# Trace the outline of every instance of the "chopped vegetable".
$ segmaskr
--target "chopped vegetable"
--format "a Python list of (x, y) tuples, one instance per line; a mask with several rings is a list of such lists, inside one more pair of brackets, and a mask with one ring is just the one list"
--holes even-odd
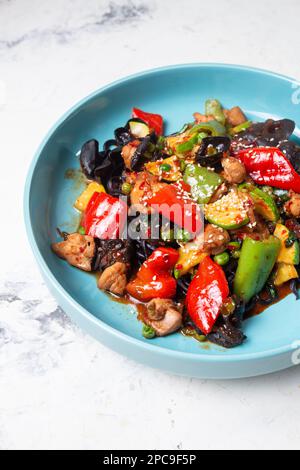
[(258, 147), (256, 148), (248, 149), (237, 152), (237, 156), (244, 164), (248, 173), (257, 184), (270, 186), (282, 189), (295, 191), (296, 193), (300, 193), (300, 176), (294, 169), (292, 165), (284, 154), (278, 148)]
[(133, 119), (128, 121), (128, 123), (130, 131), (133, 136), (137, 138), (143, 138), (150, 134), (150, 130), (147, 124), (144, 122), (140, 120), (136, 119)]
[(156, 212), (158, 212), (165, 217), (186, 230), (192, 234), (198, 234), (202, 228), (202, 216), (200, 208), (190, 197), (189, 192), (191, 188), (182, 181), (178, 182), (180, 183), (166, 185), (151, 197), (148, 201), (148, 205)]
[(122, 185), (121, 189), (123, 194), (127, 195), (130, 194), (130, 193), (132, 189), (132, 185), (130, 183), (126, 182), (125, 181)]
[(173, 249), (161, 247), (154, 251), (150, 257), (145, 261), (137, 273), (136, 277), (128, 283), (126, 288), (128, 293), (133, 297), (144, 302), (150, 301), (151, 299), (158, 298), (168, 299), (174, 297), (176, 293), (176, 281), (170, 274), (174, 267), (178, 259), (178, 251)]
[(163, 119), (161, 115), (157, 114), (149, 113), (137, 108), (133, 108), (132, 113), (133, 117), (138, 118), (145, 122), (149, 127), (151, 129), (159, 136), (162, 135), (163, 131)]
[(151, 339), (155, 337), (156, 335), (155, 331), (151, 326), (144, 324), (143, 327), (142, 331), (142, 335), (147, 339)]
[(271, 196), (266, 192), (258, 188), (254, 188), (249, 192), (254, 202), (256, 212), (261, 215), (264, 219), (268, 221), (275, 222), (279, 220), (280, 216), (279, 211), (274, 200), (272, 196)]
[(206, 219), (211, 223), (227, 230), (231, 230), (239, 228), (249, 223), (248, 211), (252, 204), (252, 203), (248, 196), (241, 191), (236, 191), (232, 190), (229, 194), (224, 196), (219, 200), (213, 203), (206, 205), (204, 210)]
[(181, 172), (180, 163), (176, 156), (172, 156), (162, 160), (158, 160), (153, 162), (146, 163), (145, 168), (152, 174), (156, 176), (160, 176), (163, 180), (173, 182), (178, 181), (182, 176)]
[(193, 164), (187, 164), (184, 175), (184, 180), (191, 188), (191, 192), (192, 198), (200, 204), (204, 204), (209, 202), (212, 196), (216, 190), (222, 183), (223, 179), (220, 175), (213, 171), (201, 166)]
[(225, 127), (216, 120), (214, 120), (204, 123), (204, 122), (197, 124), (187, 131), (189, 133), (188, 134), (192, 135), (196, 133), (203, 133), (201, 132), (208, 134), (212, 136), (224, 136), (226, 135), (226, 131)]
[(281, 248), (277, 259), (278, 263), (282, 263), (294, 265), (298, 265), (300, 261), (300, 250), (299, 243), (296, 239), (290, 247), (286, 247), (286, 241), (290, 238), (290, 233), (289, 229), (285, 226), (281, 224), (277, 224), (275, 230), (274, 234), (281, 242)]
[(280, 249), (280, 242), (275, 236), (271, 236), (266, 240), (258, 241), (248, 238), (245, 239), (243, 243), (240, 257), (234, 281), (234, 293), (242, 300), (246, 303), (262, 290), (270, 275), (277, 259)]
[(275, 286), (279, 286), (293, 279), (298, 279), (299, 275), (296, 269), (293, 265), (284, 263), (279, 263), (275, 274), (274, 282)]
[(230, 258), (229, 254), (226, 251), (224, 252), (214, 256), (214, 258), (213, 258), (216, 263), (221, 266), (224, 266), (229, 262)]
[(99, 193), (95, 192), (87, 205), (82, 221), (82, 225), (85, 229), (87, 235), (101, 239), (115, 239), (121, 236), (125, 223), (127, 215), (127, 206), (124, 202), (105, 193)]
[(198, 328), (206, 335), (210, 333), (220, 313), (222, 305), (229, 295), (229, 287), (224, 273), (221, 267), (213, 261), (207, 255), (200, 265), (197, 274), (192, 280), (187, 293), (186, 304), (189, 315)]
[(74, 207), (80, 211), (85, 211), (86, 208), (91, 198), (95, 192), (98, 193), (105, 192), (105, 190), (104, 186), (96, 182), (91, 182), (81, 194), (77, 199), (75, 202)]
[(174, 275), (176, 279), (180, 278), (194, 267), (198, 265), (207, 255), (203, 250), (203, 243), (197, 244), (197, 240), (193, 242), (187, 243), (179, 248), (179, 256), (176, 266), (175, 264)]
[(206, 101), (205, 106), (205, 114), (208, 116), (212, 116), (216, 119), (215, 120), (222, 124), (224, 127), (225, 123), (225, 116), (222, 107), (221, 103), (218, 100), (214, 99), (210, 99)]
[(252, 125), (252, 121), (246, 121), (241, 124), (236, 126), (229, 129), (229, 134), (231, 135), (235, 135), (241, 132), (246, 130), (247, 129)]

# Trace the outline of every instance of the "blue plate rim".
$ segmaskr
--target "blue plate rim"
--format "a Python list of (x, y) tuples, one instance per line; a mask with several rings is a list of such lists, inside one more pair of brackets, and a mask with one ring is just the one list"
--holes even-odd
[(264, 351), (252, 353), (243, 353), (234, 355), (227, 352), (224, 356), (218, 355), (212, 355), (182, 351), (178, 351), (151, 344), (129, 336), (112, 327), (93, 315), (71, 296), (55, 278), (43, 257), (37, 243), (31, 226), (30, 209), (30, 196), (32, 179), (37, 162), (44, 147), (49, 139), (68, 118), (80, 107), (101, 93), (133, 79), (169, 70), (175, 70), (185, 68), (208, 68), (212, 67), (219, 68), (229, 68), (235, 70), (243, 70), (279, 78), (291, 83), (298, 83), (297, 79), (265, 69), (250, 66), (224, 63), (210, 63), (193, 62), (182, 64), (176, 64), (147, 69), (133, 74), (127, 75), (95, 90), (77, 102), (64, 113), (61, 116), (49, 130), (39, 145), (30, 163), (25, 181), (23, 202), (24, 220), (25, 227), (28, 239), (35, 258), (44, 278), (47, 278), (55, 290), (77, 311), (84, 316), (87, 321), (93, 323), (107, 333), (129, 344), (136, 346), (154, 354), (177, 358), (184, 356), (196, 362), (208, 363), (229, 362), (243, 362), (250, 361), (254, 359), (264, 359), (288, 353), (293, 351), (293, 345), (289, 344), (281, 347)]

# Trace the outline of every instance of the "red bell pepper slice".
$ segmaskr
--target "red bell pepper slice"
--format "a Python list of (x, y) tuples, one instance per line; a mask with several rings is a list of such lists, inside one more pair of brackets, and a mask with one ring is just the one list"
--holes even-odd
[(187, 292), (186, 303), (188, 312), (192, 320), (199, 329), (206, 335), (210, 333), (219, 315), (221, 307), (226, 299), (229, 295), (229, 286), (225, 275), (223, 269), (208, 256), (207, 256), (200, 265), (196, 275), (192, 280)]
[(126, 288), (128, 293), (133, 297), (137, 299), (142, 302), (147, 302), (154, 298), (160, 298), (167, 299), (175, 297), (177, 284), (175, 279), (169, 275), (163, 275), (161, 274), (156, 276), (157, 279), (146, 282), (138, 278), (135, 279), (128, 284)]
[(178, 260), (178, 251), (172, 248), (160, 247), (152, 253), (152, 254), (143, 264), (137, 273), (136, 278), (128, 283), (126, 289), (129, 294), (139, 300), (145, 302), (155, 298), (171, 298), (175, 296), (177, 284), (175, 279), (171, 276), (170, 272), (174, 267)]
[(162, 135), (163, 131), (163, 120), (162, 115), (145, 112), (140, 109), (136, 108), (133, 108), (132, 113), (133, 118), (138, 118), (144, 121), (149, 127), (151, 129), (158, 135)]
[(160, 247), (153, 252), (147, 260), (143, 263), (143, 267), (148, 270), (150, 269), (154, 271), (159, 273), (169, 271), (173, 269), (178, 260), (179, 255), (177, 250), (173, 248), (164, 247)]
[(98, 239), (115, 239), (120, 237), (126, 222), (127, 214), (127, 206), (125, 202), (108, 194), (95, 192), (91, 198), (85, 211), (82, 222), (82, 225), (85, 229), (86, 234)]
[(236, 155), (244, 165), (251, 177), (257, 184), (270, 186), (286, 190), (292, 190), (300, 194), (300, 175), (295, 170), (292, 165), (282, 151), (275, 147), (258, 147), (256, 148), (246, 149), (236, 153)]
[(180, 181), (174, 184), (169, 184), (161, 189), (146, 201), (148, 204), (154, 211), (159, 213), (185, 230), (195, 235), (199, 234), (203, 227), (203, 215), (200, 206), (190, 198), (190, 186), (182, 181)]

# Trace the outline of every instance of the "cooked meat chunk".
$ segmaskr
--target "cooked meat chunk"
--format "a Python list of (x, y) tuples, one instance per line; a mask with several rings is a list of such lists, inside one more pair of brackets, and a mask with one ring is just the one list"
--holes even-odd
[(92, 271), (92, 261), (94, 256), (95, 250), (95, 243), (93, 237), (76, 233), (66, 235), (66, 239), (64, 241), (52, 244), (52, 250), (60, 257), (66, 260), (70, 264), (79, 268), (85, 271)]
[(152, 197), (153, 194), (157, 192), (166, 185), (166, 183), (162, 183), (157, 176), (152, 175), (147, 172), (140, 172), (137, 177), (133, 188), (130, 194), (131, 205), (133, 206), (133, 209), (142, 213), (146, 213), (150, 210), (147, 206), (147, 200)]
[(211, 115), (207, 116), (202, 114), (198, 112), (195, 112), (193, 115), (197, 124), (200, 123), (207, 122), (211, 121), (215, 119), (214, 116)]
[(140, 145), (140, 141), (139, 140), (135, 140), (131, 142), (130, 142), (122, 148), (122, 155), (126, 168), (130, 170), (131, 168), (132, 159), (136, 151), (138, 146)]
[(228, 193), (228, 188), (226, 184), (227, 183), (222, 183), (217, 189), (212, 196), (209, 202), (212, 203), (214, 203), (215, 202)]
[(168, 299), (161, 299), (157, 298), (150, 301), (147, 306), (147, 315), (144, 319), (145, 323), (151, 326), (155, 331), (157, 336), (165, 336), (172, 333), (176, 331), (181, 327), (182, 323), (182, 314), (181, 310), (172, 300)]
[(98, 286), (99, 288), (120, 296), (124, 294), (127, 282), (127, 273), (128, 267), (125, 263), (119, 262), (115, 262), (114, 264), (106, 268), (102, 273), (98, 281)]
[(210, 254), (214, 255), (222, 253), (225, 249), (230, 240), (230, 237), (228, 232), (222, 228), (209, 224), (205, 227), (204, 236), (204, 243), (203, 247), (206, 252)]
[(133, 252), (133, 245), (132, 241), (127, 239), (125, 240), (118, 239), (106, 240), (95, 239), (96, 248), (95, 252), (95, 256), (93, 262), (93, 270), (99, 271), (103, 271), (103, 270), (117, 262), (121, 262), (126, 264), (130, 264)]
[(290, 191), (289, 195), (290, 197), (289, 201), (285, 204), (285, 208), (286, 212), (296, 218), (299, 218), (300, 216), (300, 194)]
[(231, 184), (239, 184), (243, 182), (246, 178), (247, 177), (247, 173), (244, 164), (242, 163), (237, 159), (233, 157), (226, 157), (222, 159), (222, 164), (224, 171), (224, 176), (227, 181)]
[(239, 125), (244, 123), (247, 119), (245, 115), (239, 106), (236, 106), (229, 110), (224, 110), (224, 113), (227, 121), (230, 126), (235, 127)]

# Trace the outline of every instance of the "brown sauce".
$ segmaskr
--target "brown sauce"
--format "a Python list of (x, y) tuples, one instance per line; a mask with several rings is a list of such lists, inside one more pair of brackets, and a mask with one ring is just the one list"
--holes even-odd
[(267, 305), (265, 305), (258, 303), (246, 314), (245, 319), (258, 315), (262, 313), (270, 307), (276, 304), (285, 298), (290, 294), (292, 293), (289, 283), (284, 284), (284, 285), (277, 287), (278, 293), (279, 294), (278, 299), (271, 304)]
[[(269, 308), (282, 300), (292, 293), (289, 283), (286, 284), (277, 288), (278, 292), (278, 299), (271, 304), (267, 305), (263, 305), (258, 303), (245, 315), (245, 320), (262, 313)], [(108, 294), (113, 301), (126, 305), (135, 305), (137, 312), (137, 319), (142, 322), (147, 315), (146, 305), (127, 295), (127, 294), (123, 297), (119, 297)], [(190, 337), (196, 340), (200, 344), (203, 349), (209, 349), (210, 342), (202, 336), (198, 334), (191, 324), (184, 324), (180, 331), (180, 333), (184, 336)]]

